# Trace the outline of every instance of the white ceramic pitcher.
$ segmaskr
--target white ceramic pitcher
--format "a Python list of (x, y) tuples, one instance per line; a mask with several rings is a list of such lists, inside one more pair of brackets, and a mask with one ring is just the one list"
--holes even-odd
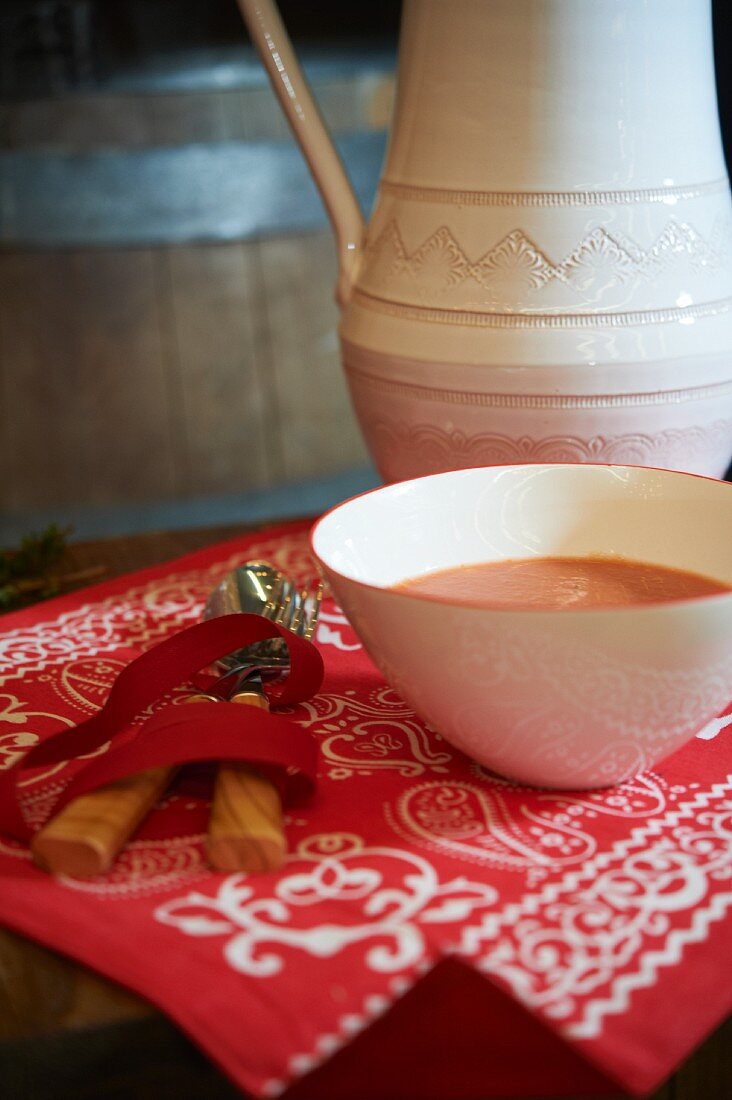
[(465, 466), (532, 461), (592, 461), (660, 466), (722, 476), (732, 455), (732, 226), (729, 190), (718, 127), (709, 0), (405, 0), (395, 114), (378, 200), (368, 228), (301, 74), (275, 6), (268, 0), (239, 0), (247, 24), (323, 196), (338, 240), (342, 356), (359, 422), (380, 471), (387, 481)]

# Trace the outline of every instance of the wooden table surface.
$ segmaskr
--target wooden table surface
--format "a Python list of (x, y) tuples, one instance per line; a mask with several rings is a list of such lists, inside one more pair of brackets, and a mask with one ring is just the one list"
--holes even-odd
[[(150, 1100), (222, 1100), (240, 1095), (170, 1022), (146, 1002), (75, 963), (0, 928), (0, 1097), (4, 1100)], [(74, 555), (79, 568), (104, 564), (107, 578), (158, 563), (253, 529), (243, 526), (142, 535), (74, 545)], [(679, 1070), (669, 1082), (654, 1094), (652, 1100), (728, 1100), (732, 1095), (732, 1021), (727, 1021)], [(729, 974), (720, 968), (720, 980), (729, 980)]]

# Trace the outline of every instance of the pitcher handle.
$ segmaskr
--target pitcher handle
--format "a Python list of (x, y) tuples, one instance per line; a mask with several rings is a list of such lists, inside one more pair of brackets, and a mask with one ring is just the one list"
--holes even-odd
[(342, 306), (349, 298), (360, 256), (364, 232), (364, 220), (353, 189), (298, 62), (274, 0), (237, 0), (253, 42), (259, 53), (289, 124), (307, 162), (320, 193), (336, 237), (338, 262), (337, 301)]

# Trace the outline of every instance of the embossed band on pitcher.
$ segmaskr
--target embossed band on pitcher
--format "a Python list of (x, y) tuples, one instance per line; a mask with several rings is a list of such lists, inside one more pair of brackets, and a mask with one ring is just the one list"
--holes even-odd
[(626, 205), (648, 203), (667, 203), (682, 200), (688, 200), (724, 192), (729, 188), (729, 181), (724, 177), (711, 181), (688, 185), (651, 188), (611, 190), (541, 191), (494, 191), (468, 190), (432, 187), (401, 183), (384, 179), (381, 184), (381, 194), (404, 200), (464, 206), (526, 207), (566, 207)]
[(687, 221), (668, 220), (645, 246), (617, 228), (598, 226), (582, 234), (572, 249), (555, 256), (522, 228), (513, 228), (476, 255), (477, 237), (473, 235), (468, 248), (465, 227), (459, 234), (444, 223), (431, 231), (412, 250), (406, 245), (403, 227), (392, 217), (367, 244), (357, 286), (360, 293), (396, 305), (469, 314), (549, 317), (593, 314), (598, 317), (630, 314), (643, 318), (659, 316), (673, 310), (694, 308), (729, 294), (730, 281), (725, 273), (732, 255), (732, 220), (719, 212), (708, 232), (702, 233)]
[(701, 386), (662, 391), (610, 394), (576, 394), (572, 395), (481, 392), (420, 385), (377, 376), (354, 367), (346, 361), (345, 368), (349, 378), (385, 393), (420, 400), (450, 404), (505, 408), (589, 409), (619, 407), (668, 405), (717, 398), (732, 394), (732, 380)]
[(602, 311), (555, 314), (535, 313), (482, 312), (469, 310), (455, 310), (448, 308), (425, 307), (397, 302), (356, 289), (353, 294), (353, 302), (375, 311), (406, 319), (434, 323), (483, 328), (551, 329), (585, 329), (603, 327), (615, 328), (681, 322), (726, 314), (732, 310), (732, 297), (689, 306), (617, 312)]
[(366, 434), (388, 480), (399, 480), (424, 474), (478, 466), (557, 462), (598, 463), (680, 467), (678, 463), (711, 462), (720, 451), (727, 452), (732, 435), (732, 419), (718, 419), (709, 424), (663, 429), (652, 433), (637, 431), (585, 435), (569, 431), (548, 435), (511, 435), (489, 430), (472, 433), (457, 428), (445, 429), (432, 423), (415, 423), (386, 416), (379, 420), (371, 418)]
[[(732, 378), (686, 387), (677, 375), (675, 388), (642, 390), (643, 376), (630, 371), (625, 392), (551, 392), (549, 379), (536, 375), (532, 386), (517, 392), (496, 392), (483, 372), (453, 371), (461, 365), (451, 363), (443, 381), (432, 363), (431, 376), (420, 375), (418, 361), (374, 352), (343, 340), (343, 358), (353, 402), (368, 446), (385, 481), (394, 481), (451, 469), (532, 462), (581, 462), (644, 465), (686, 470), (714, 477), (723, 477), (732, 449)], [(494, 376), (493, 386), (500, 386), (500, 374)], [(475, 387), (482, 382), (488, 384), (484, 392)]]

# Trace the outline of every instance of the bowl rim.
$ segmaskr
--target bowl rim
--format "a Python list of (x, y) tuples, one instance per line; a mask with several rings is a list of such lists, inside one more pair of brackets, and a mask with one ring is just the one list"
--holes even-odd
[(732, 482), (692, 472), (632, 464), (610, 463), (508, 463), (499, 465), (468, 467), (428, 474), (386, 483), (353, 495), (333, 505), (317, 518), (308, 531), (308, 543), (310, 552), (321, 571), (330, 572), (352, 585), (368, 591), (386, 593), (392, 596), (422, 603), (438, 604), (443, 607), (458, 608), (462, 611), (503, 615), (605, 615), (609, 613), (637, 614), (644, 611), (695, 605), (732, 600), (732, 587), (726, 592), (637, 603), (557, 608), (539, 607), (527, 607), (519, 605), (480, 606), (452, 601), (421, 592), (412, 592), (360, 580), (350, 577), (325, 562), (315, 548), (315, 538), (319, 527), (334, 513), (347, 505), (397, 486), (406, 485), (436, 477), (443, 477), (470, 471), (483, 471), (545, 467), (555, 469), (597, 469), (634, 470), (651, 473), (660, 473), (682, 478), (692, 478), (728, 487), (732, 492)]

